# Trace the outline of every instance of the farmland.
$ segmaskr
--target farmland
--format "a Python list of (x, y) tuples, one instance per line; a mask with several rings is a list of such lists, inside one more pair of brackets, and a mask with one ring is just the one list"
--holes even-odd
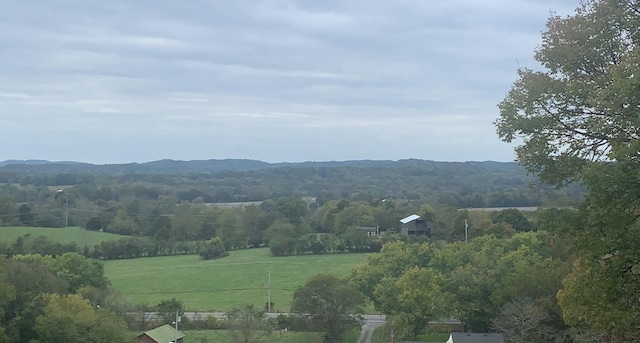
[(275, 310), (287, 311), (291, 303), (293, 292), (311, 276), (320, 273), (329, 272), (339, 275), (348, 275), (352, 267), (366, 259), (367, 254), (338, 254), (271, 257), (267, 248), (231, 251), (230, 256), (217, 260), (203, 261), (196, 255), (160, 257), (105, 261), (105, 272), (115, 289), (120, 292), (133, 303), (154, 305), (163, 300), (175, 298), (182, 301), (188, 311), (226, 311), (240, 304), (254, 304), (262, 308), (268, 300), (268, 276), (271, 269), (271, 297)]
[(57, 228), (35, 227), (0, 227), (0, 242), (11, 242), (20, 237), (29, 234), (33, 237), (44, 236), (55, 242), (62, 243), (67, 243), (76, 242), (80, 248), (86, 246), (92, 247), (104, 241), (111, 240), (116, 240), (127, 237), (115, 234), (100, 232), (88, 231), (78, 227)]

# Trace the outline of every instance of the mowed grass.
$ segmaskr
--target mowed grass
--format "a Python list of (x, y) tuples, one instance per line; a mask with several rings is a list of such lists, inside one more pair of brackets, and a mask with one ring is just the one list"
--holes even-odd
[(55, 242), (62, 243), (67, 243), (76, 242), (80, 248), (86, 246), (92, 247), (104, 241), (115, 240), (128, 237), (120, 235), (108, 233), (91, 231), (85, 230), (79, 227), (54, 228), (34, 227), (0, 227), (0, 242), (10, 242), (14, 241), (19, 237), (29, 234), (34, 238), (41, 236), (45, 236)]
[(275, 311), (288, 311), (296, 288), (302, 285), (313, 275), (321, 273), (331, 273), (341, 276), (348, 275), (353, 267), (366, 259), (367, 254), (340, 254), (310, 255), (283, 257), (271, 257), (268, 248), (232, 251), (229, 256), (218, 260), (204, 261), (195, 255), (160, 257), (105, 261), (105, 272), (115, 289), (123, 294), (131, 303), (155, 305), (163, 300), (175, 298), (183, 302), (188, 311), (226, 311), (243, 304), (253, 304), (262, 309), (266, 303), (268, 298), (268, 273), (271, 268), (271, 297)]
[[(293, 331), (281, 332), (277, 330), (262, 338), (261, 342), (268, 343), (298, 343), (302, 342), (309, 343), (322, 343), (322, 334), (315, 332), (291, 332)], [(231, 332), (224, 330), (183, 330), (182, 332), (185, 336), (185, 341), (194, 342), (221, 343), (233, 342)], [(352, 343), (356, 341), (344, 341)]]

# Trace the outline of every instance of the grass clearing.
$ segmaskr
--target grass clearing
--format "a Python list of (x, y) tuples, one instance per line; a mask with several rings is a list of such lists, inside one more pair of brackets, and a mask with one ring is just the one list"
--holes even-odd
[(0, 227), (0, 242), (11, 242), (22, 236), (29, 233), (34, 238), (40, 236), (45, 236), (55, 242), (62, 243), (67, 243), (76, 242), (79, 247), (89, 246), (92, 247), (104, 241), (115, 240), (128, 237), (120, 235), (108, 233), (91, 231), (86, 230), (79, 227), (53, 228), (37, 227)]
[[(282, 332), (275, 330), (269, 335), (264, 337), (260, 342), (269, 343), (298, 343), (302, 342), (309, 343), (322, 343), (322, 333), (306, 332), (291, 332), (293, 331)], [(231, 334), (228, 330), (186, 330), (181, 331), (185, 336), (185, 341), (203, 343), (226, 343), (232, 341)]]
[(183, 302), (188, 311), (227, 311), (239, 305), (251, 303), (262, 309), (268, 300), (268, 274), (271, 269), (271, 298), (274, 305), (273, 311), (288, 311), (296, 288), (304, 284), (310, 276), (320, 273), (332, 273), (338, 275), (348, 275), (353, 267), (366, 259), (367, 254), (336, 254), (271, 257), (268, 248), (233, 250), (228, 257), (216, 260), (202, 261), (195, 255), (158, 257), (105, 261), (105, 272), (115, 289), (121, 292), (133, 303), (154, 305), (161, 301), (175, 297)]

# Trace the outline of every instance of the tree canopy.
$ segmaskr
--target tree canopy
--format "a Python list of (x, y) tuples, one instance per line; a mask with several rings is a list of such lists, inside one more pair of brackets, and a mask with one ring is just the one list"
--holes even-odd
[(566, 17), (552, 16), (548, 21), (542, 44), (534, 56), (543, 65), (544, 70), (521, 69), (517, 80), (505, 99), (499, 104), (500, 116), (496, 123), (498, 135), (507, 142), (520, 142), (516, 149), (518, 161), (531, 172), (538, 174), (541, 180), (558, 185), (575, 180), (583, 182), (587, 189), (587, 194), (576, 215), (570, 214), (565, 222), (573, 224), (564, 231), (572, 237), (577, 257), (572, 272), (565, 278), (563, 288), (558, 294), (565, 321), (569, 324), (590, 332), (611, 342), (638, 341), (638, 307), (640, 303), (640, 226), (639, 221), (640, 205), (640, 2), (633, 0), (589, 0), (581, 3), (573, 15)]
[(519, 77), (505, 99), (499, 104), (500, 116), (496, 123), (498, 136), (509, 143), (521, 138), (522, 142), (516, 149), (518, 161), (530, 171), (537, 173), (543, 180), (554, 183), (580, 178), (580, 172), (589, 162), (598, 161), (638, 160), (640, 156), (640, 91), (640, 50), (638, 46), (640, 41), (638, 1), (598, 0), (589, 0), (583, 2), (573, 15), (568, 17), (552, 16), (548, 21), (542, 44), (535, 54), (535, 59), (546, 68), (541, 71), (523, 68), (519, 70)]
[(363, 313), (362, 306), (364, 299), (360, 293), (349, 285), (347, 281), (330, 274), (320, 274), (310, 278), (306, 283), (295, 291), (293, 297), (292, 312), (309, 318), (312, 328), (324, 332), (324, 343), (336, 343), (341, 341), (345, 332), (358, 324), (359, 315)]

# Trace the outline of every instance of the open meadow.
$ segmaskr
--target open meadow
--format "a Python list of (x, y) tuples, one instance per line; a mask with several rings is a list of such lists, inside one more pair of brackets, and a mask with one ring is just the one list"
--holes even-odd
[(38, 227), (0, 227), (0, 242), (11, 242), (22, 236), (29, 234), (34, 238), (40, 236), (45, 236), (54, 242), (63, 243), (67, 243), (76, 242), (80, 248), (86, 246), (92, 247), (104, 241), (115, 240), (128, 237), (115, 234), (85, 230), (79, 227), (54, 228)]
[(272, 257), (268, 248), (233, 250), (229, 256), (221, 259), (208, 261), (200, 260), (198, 255), (173, 256), (104, 261), (105, 272), (114, 287), (133, 303), (154, 305), (163, 300), (175, 298), (182, 301), (188, 311), (226, 311), (243, 304), (254, 304), (262, 308), (267, 303), (269, 270), (271, 274), (271, 300), (274, 305), (273, 311), (288, 311), (292, 300), (293, 293), (297, 287), (303, 285), (310, 276), (327, 272), (339, 275), (348, 275), (355, 265), (365, 261), (367, 254), (337, 254)]
[[(264, 337), (261, 342), (270, 343), (298, 343), (302, 342), (309, 343), (322, 343), (322, 334), (317, 332), (292, 332), (294, 331), (281, 332), (275, 329), (271, 334)], [(182, 332), (185, 336), (185, 341), (194, 342), (219, 343), (225, 343), (233, 341), (231, 333), (226, 330), (183, 330)], [(353, 337), (349, 337), (350, 340), (345, 340), (345, 342), (353, 343), (358, 339), (350, 339)]]

